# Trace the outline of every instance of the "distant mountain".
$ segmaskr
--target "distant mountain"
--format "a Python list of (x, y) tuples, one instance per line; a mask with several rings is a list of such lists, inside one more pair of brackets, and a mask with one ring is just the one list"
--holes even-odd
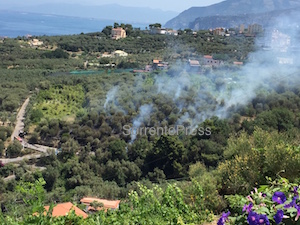
[[(290, 17), (297, 18), (297, 15), (300, 15), (300, 7), (282, 10), (277, 10), (269, 12), (253, 14), (248, 14), (232, 16), (217, 16), (199, 17), (189, 24), (189, 28), (196, 30), (202, 30), (214, 28), (219, 27), (223, 27), (232, 28), (237, 27), (243, 23), (244, 25), (257, 23), (261, 25), (265, 28), (269, 27), (280, 26), (278, 18)], [(293, 23), (297, 23), (298, 27), (300, 24), (300, 20), (295, 19), (292, 24), (291, 20), (288, 24), (295, 27), (296, 25)]]
[(182, 29), (190, 27), (190, 23), (193, 23), (197, 18), (201, 18), (210, 17), (211, 19), (215, 16), (237, 16), (245, 14), (257, 14), (262, 13), (279, 10), (289, 9), (297, 7), (300, 7), (300, 0), (250, 0), (252, 1), (246, 0), (227, 0), (220, 3), (205, 7), (193, 7), (181, 13), (177, 16), (166, 23), (165, 27), (177, 29), (181, 28)]
[(178, 14), (177, 12), (169, 11), (165, 11), (157, 9), (153, 9), (144, 7), (128, 7), (115, 4), (91, 6), (85, 5), (75, 4), (53, 3), (46, 4), (37, 4), (33, 5), (16, 7), (10, 8), (10, 10), (16, 10), (24, 12), (40, 13), (45, 14), (50, 14), (68, 16), (80, 17), (100, 19), (111, 20), (128, 23), (132, 22), (139, 23), (160, 23), (164, 24), (164, 23)]

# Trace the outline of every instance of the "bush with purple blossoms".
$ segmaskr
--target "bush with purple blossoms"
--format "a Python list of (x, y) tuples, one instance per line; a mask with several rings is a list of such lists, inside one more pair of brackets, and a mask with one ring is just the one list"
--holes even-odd
[(289, 183), (287, 179), (281, 178), (275, 181), (268, 179), (270, 184), (261, 186), (259, 189), (254, 189), (246, 198), (238, 195), (230, 196), (226, 197), (229, 202), (230, 208), (232, 212), (231, 217), (227, 216), (231, 213), (229, 211), (225, 214), (222, 215), (218, 222), (218, 225), (232, 224), (237, 225), (242, 225), (246, 224), (253, 225), (267, 225), (284, 224), (289, 225), (296, 224), (300, 224), (300, 202), (298, 190), (300, 191), (298, 184)]

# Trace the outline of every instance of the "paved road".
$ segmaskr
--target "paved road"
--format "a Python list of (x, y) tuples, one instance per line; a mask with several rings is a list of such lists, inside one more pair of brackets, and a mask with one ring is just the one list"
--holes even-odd
[(32, 149), (43, 153), (47, 153), (49, 149), (50, 150), (56, 151), (58, 149), (50, 147), (36, 144), (32, 145), (34, 144), (30, 144), (24, 141), (23, 140), (24, 146), (25, 148)]
[(26, 159), (30, 160), (31, 159), (38, 159), (42, 157), (42, 154), (30, 154), (32, 155), (27, 155), (22, 157), (12, 158), (13, 159), (5, 158), (1, 159), (0, 157), (0, 161), (4, 164), (11, 163), (19, 162), (22, 161)]
[[(16, 175), (12, 174), (14, 175), (6, 176), (8, 177), (3, 178), (4, 182), (8, 182), (12, 180), (15, 180), (16, 179)], [(46, 169), (46, 167), (38, 167), (34, 165), (30, 166), (27, 166), (28, 168), (36, 170), (42, 171)]]
[[(13, 141), (15, 137), (17, 137), (19, 136), (19, 132), (20, 130), (24, 130), (24, 126), (25, 112), (29, 102), (30, 98), (31, 97), (28, 97), (23, 104), (19, 111), (17, 115), (16, 125), (13, 132), (11, 136), (11, 141)], [(23, 140), (22, 145), (23, 143), (23, 146), (29, 149), (32, 149), (43, 153), (47, 155), (48, 155), (48, 150), (52, 150), (56, 151), (58, 149), (50, 147), (36, 144), (34, 145), (28, 143)], [(0, 161), (5, 164), (7, 163), (11, 163), (23, 161), (24, 159), (28, 159), (41, 158), (42, 154), (31, 154), (25, 156), (12, 159), (1, 159), (0, 157)]]
[(28, 97), (23, 104), (20, 109), (17, 115), (17, 118), (15, 127), (13, 132), (12, 133), (11, 137), (11, 141), (13, 141), (15, 137), (19, 136), (19, 132), (20, 130), (24, 130), (24, 123), (23, 121), (25, 117), (25, 112), (29, 102), (30, 98), (31, 97)]

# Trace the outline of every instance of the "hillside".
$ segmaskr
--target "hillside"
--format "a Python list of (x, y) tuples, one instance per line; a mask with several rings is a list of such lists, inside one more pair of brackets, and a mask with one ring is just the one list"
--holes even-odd
[(189, 25), (197, 18), (203, 18), (213, 16), (236, 16), (244, 14), (262, 13), (279, 10), (288, 9), (300, 6), (300, 2), (292, 0), (288, 0), (284, 1), (280, 0), (255, 0), (251, 1), (243, 0), (228, 0), (210, 6), (204, 7), (193, 7), (181, 13), (176, 17), (166, 23), (165, 27), (177, 29), (190, 27)]
[[(280, 10), (264, 13), (252, 14), (248, 14), (232, 16), (219, 16), (199, 17), (189, 24), (189, 28), (194, 30), (209, 29), (217, 27), (237, 27), (242, 24), (252, 24), (257, 23), (261, 24), (265, 28), (272, 26), (279, 25), (275, 23), (279, 20), (276, 19), (288, 16), (290, 17), (299, 15), (300, 8), (293, 9)], [(295, 20), (296, 23), (299, 20)]]

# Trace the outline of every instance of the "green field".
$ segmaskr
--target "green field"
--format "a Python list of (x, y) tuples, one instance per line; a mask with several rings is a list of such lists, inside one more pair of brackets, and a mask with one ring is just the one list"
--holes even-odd
[(45, 118), (62, 118), (66, 119), (75, 117), (76, 114), (82, 107), (85, 97), (84, 89), (81, 85), (71, 86), (63, 85), (51, 86), (48, 90), (42, 90), (38, 93), (36, 102), (34, 106), (34, 109), (42, 112)]

